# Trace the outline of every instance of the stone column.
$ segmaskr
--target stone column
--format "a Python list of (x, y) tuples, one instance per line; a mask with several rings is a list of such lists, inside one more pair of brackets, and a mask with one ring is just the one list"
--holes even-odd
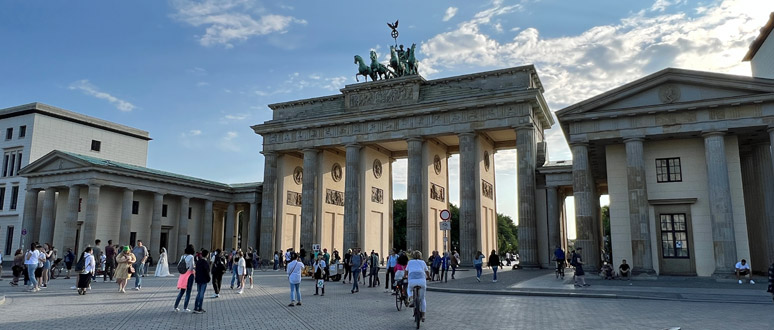
[(734, 273), (734, 266), (737, 261), (734, 223), (728, 171), (725, 148), (725, 132), (710, 132), (702, 135), (704, 139), (708, 181), (710, 212), (715, 262), (715, 274), (727, 275)]
[(598, 199), (596, 200), (595, 186), (588, 156), (588, 144), (572, 144), (571, 148), (573, 156), (573, 191), (575, 207), (576, 235), (575, 248), (582, 247), (582, 251), (581, 255), (585, 265), (584, 271), (593, 271), (598, 270), (600, 265), (599, 234), (596, 230), (597, 212)]
[(41, 225), (39, 231), (38, 241), (42, 244), (47, 243), (51, 244), (53, 240), (55, 221), (55, 203), (56, 189), (51, 187), (45, 189), (41, 221)]
[(548, 224), (547, 224), (549, 240), (549, 250), (553, 251), (556, 247), (561, 245), (561, 239), (560, 206), (557, 188), (556, 186), (547, 186), (546, 189), (547, 197), (546, 195), (547, 205), (547, 216)]
[(96, 184), (89, 184), (88, 189), (88, 194), (86, 206), (86, 213), (83, 225), (83, 239), (84, 245), (94, 245), (96, 238), (96, 228), (98, 219), (99, 203), (100, 185)]
[[(153, 208), (150, 229), (150, 241), (148, 245), (150, 248), (150, 252), (155, 258), (157, 261), (161, 246), (160, 242), (161, 236), (161, 223), (163, 204), (163, 200), (164, 194), (156, 192), (154, 194)], [(166, 246), (168, 254), (168, 258), (174, 255), (170, 253), (170, 247)], [(121, 244), (128, 244), (128, 242), (121, 241)]]
[(134, 191), (132, 189), (124, 188), (123, 191), (122, 207), (120, 223), (119, 234), (119, 238), (118, 243), (124, 245), (129, 244), (130, 240), (131, 224), (132, 213), (133, 195)]
[(260, 235), (260, 253), (262, 258), (266, 260), (273, 258), (273, 254), (275, 250), (275, 224), (276, 220), (275, 209), (277, 172), (276, 174), (277, 158), (276, 152), (264, 152), (265, 161), (262, 191)]
[[(459, 211), (460, 219), (459, 227), (460, 247), (459, 253), (461, 258), (465, 264), (472, 264), (476, 253), (480, 248), (477, 224), (478, 205), (477, 200), (477, 185), (475, 173), (478, 170), (476, 152), (476, 134), (473, 132), (465, 132), (458, 134), (459, 141), (460, 161), (459, 165), (460, 185), (460, 207)], [(486, 254), (486, 251), (481, 251)]]
[(226, 250), (230, 251), (230, 249), (234, 248), (235, 227), (236, 217), (235, 203), (229, 203), (227, 209), (226, 221), (224, 227), (225, 227), (224, 240), (224, 251)]
[(300, 243), (307, 251), (311, 250), (312, 244), (322, 242), (314, 242), (316, 226), (316, 189), (316, 185), (318, 161), (318, 150), (314, 149), (304, 149), (303, 168), (302, 202)]
[(774, 126), (770, 127), (769, 127), (767, 131), (769, 133), (770, 141), (770, 148), (772, 164), (772, 170), (774, 170)]
[[(64, 222), (63, 239), (63, 246), (59, 249), (60, 253), (66, 252), (68, 248), (72, 248), (74, 253), (78, 253), (81, 251), (74, 251), (77, 244), (76, 240), (77, 223), (78, 219), (80, 195), (80, 186), (76, 185), (69, 186), (67, 205), (67, 214)], [(26, 211), (26, 203), (25, 205), (25, 213)]]
[(182, 256), (187, 245), (188, 227), (188, 210), (190, 203), (190, 198), (185, 196), (180, 196), (180, 208), (178, 226), (178, 249), (177, 254), (178, 258)]
[(406, 236), (407, 248), (410, 250), (421, 250), (423, 246), (423, 237), (422, 226), (424, 218), (423, 201), (423, 190), (426, 185), (423, 176), (423, 164), (422, 149), (424, 141), (421, 137), (412, 137), (407, 140), (408, 146), (408, 168), (407, 191), (407, 221)]
[(536, 155), (535, 128), (531, 125), (524, 127), (518, 127), (515, 129), (517, 138), (517, 158), (518, 166), (517, 177), (518, 199), (518, 212), (519, 222), (518, 226), (519, 252), (522, 267), (539, 267), (537, 245), (537, 225), (535, 205), (535, 193), (536, 185), (535, 181)]
[(257, 207), (257, 203), (253, 202), (254, 203), (250, 203), (249, 216), (249, 222), (248, 229), (245, 233), (247, 236), (247, 242), (248, 246), (257, 249), (257, 239), (259, 232), (258, 228)]
[(624, 141), (626, 150), (627, 170), (628, 196), (632, 251), (632, 263), (635, 271), (642, 273), (655, 273), (652, 259), (649, 209), (644, 158), (643, 151), (643, 138), (629, 138)]
[(346, 161), (345, 184), (345, 203), (344, 226), (344, 249), (358, 247), (365, 248), (358, 245), (361, 230), (360, 225), (360, 166), (360, 151), (362, 147), (358, 144), (348, 144), (346, 147)]
[(214, 218), (213, 217), (213, 200), (204, 200), (204, 211), (202, 217), (202, 222), (200, 228), (202, 228), (201, 233), (201, 238), (203, 247), (211, 251), (213, 251), (212, 235)]
[(38, 230), (35, 226), (38, 200), (38, 197), (40, 189), (27, 189), (25, 196), (24, 211), (22, 227), (22, 231), (26, 230), (26, 235), (22, 235), (22, 249), (29, 249), (30, 243), (34, 242), (34, 233)]

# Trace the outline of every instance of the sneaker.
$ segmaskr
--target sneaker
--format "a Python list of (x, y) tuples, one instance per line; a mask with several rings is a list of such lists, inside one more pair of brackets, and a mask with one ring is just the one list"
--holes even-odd
[(254, 287), (252, 283), (250, 286), (250, 289), (254, 289), (252, 288)]
[(203, 312), (199, 310), (195, 310), (194, 309), (193, 314), (199, 314), (203, 313)]
[(291, 301), (289, 305), (288, 306), (288, 307), (292, 307), (296, 305), (295, 304), (294, 301)]
[(179, 308), (174, 308), (174, 312), (179, 312)]
[(493, 283), (496, 283), (497, 281), (498, 280), (493, 280)]
[(591, 285), (589, 284), (583, 284), (584, 287), (588, 287)]
[(200, 309), (199, 312), (201, 313), (205, 313), (206, 311), (207, 310)]
[(216, 294), (214, 294), (210, 297), (212, 298), (216, 298), (219, 296)]
[(69, 289), (75, 290), (78, 288), (75, 286), (73, 286)]
[(187, 308), (183, 310), (185, 311), (183, 312), (191, 313), (189, 312), (193, 312), (189, 309)]
[(742, 284), (742, 280), (738, 280), (738, 284)]
[(242, 294), (243, 292), (243, 290), (241, 290), (236, 293), (238, 294)]
[(300, 301), (296, 303), (296, 306), (301, 306), (302, 305)]
[(480, 277), (478, 277), (476, 278), (479, 283), (481, 281)]
[(749, 283), (751, 284), (755, 284), (754, 280), (750, 280)]
[(140, 289), (140, 287), (135, 287), (134, 289), (135, 291), (139, 291)]

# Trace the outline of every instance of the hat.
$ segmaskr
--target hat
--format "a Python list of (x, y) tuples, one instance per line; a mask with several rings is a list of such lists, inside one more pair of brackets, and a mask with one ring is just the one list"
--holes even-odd
[(124, 252), (130, 251), (130, 247), (128, 246), (124, 246), (123, 249)]

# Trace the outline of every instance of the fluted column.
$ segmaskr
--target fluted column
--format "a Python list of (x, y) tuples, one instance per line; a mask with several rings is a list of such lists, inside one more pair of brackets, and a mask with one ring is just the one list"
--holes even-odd
[[(760, 208), (757, 213), (764, 215), (759, 219), (762, 219), (762, 225), (766, 232), (764, 232), (766, 253), (767, 258), (763, 259), (764, 262), (774, 260), (774, 169), (772, 166), (771, 144), (767, 143), (762, 144), (753, 145), (752, 156), (753, 168), (756, 173), (756, 178), (759, 180), (754, 185), (757, 189), (758, 197)], [(745, 191), (745, 200), (754, 196), (747, 196)]]
[(212, 238), (212, 230), (214, 218), (213, 217), (213, 200), (204, 200), (204, 211), (202, 215), (201, 230), (201, 235), (202, 247), (211, 250), (213, 249)]
[[(150, 248), (150, 253), (158, 259), (159, 252), (161, 248), (161, 221), (163, 205), (163, 200), (164, 194), (156, 192), (155, 191), (150, 229), (150, 240), (149, 244)], [(121, 241), (120, 244), (128, 244), (128, 241)], [(174, 255), (167, 251), (169, 257)], [(166, 246), (167, 250), (171, 250), (169, 246)]]
[[(67, 214), (64, 223), (64, 230), (62, 231), (63, 239), (63, 245), (60, 250), (60, 252), (66, 252), (68, 248), (73, 249), (74, 253), (78, 253), (81, 251), (74, 251), (77, 244), (76, 240), (77, 223), (79, 210), (80, 192), (80, 186), (76, 185), (68, 186)], [(25, 213), (26, 211), (26, 203), (25, 205)]]
[(421, 250), (423, 246), (423, 241), (422, 224), (424, 219), (423, 204), (423, 189), (426, 185), (423, 178), (423, 169), (422, 148), (424, 141), (421, 137), (412, 137), (407, 140), (408, 146), (408, 169), (407, 192), (407, 221), (406, 236), (407, 248), (410, 250)]
[(520, 265), (524, 267), (538, 267), (537, 234), (537, 225), (535, 205), (535, 193), (536, 185), (535, 181), (536, 157), (535, 127), (531, 126), (516, 127), (517, 145), (516, 144), (518, 168), (517, 175), (518, 201), (518, 235), (520, 259)]
[(316, 225), (317, 206), (316, 195), (316, 189), (318, 161), (318, 150), (314, 149), (303, 149), (303, 170), (302, 203), (301, 221), (300, 244), (309, 250), (314, 243), (321, 243), (314, 240)]
[(249, 216), (249, 224), (247, 233), (248, 237), (247, 240), (248, 246), (257, 249), (257, 240), (259, 233), (258, 221), (257, 212), (257, 203), (253, 202), (254, 203), (250, 203)]
[(234, 239), (236, 216), (235, 203), (229, 203), (227, 209), (226, 221), (225, 225), (224, 244), (224, 250), (230, 251), (230, 249), (234, 248)]
[(715, 266), (715, 274), (730, 274), (734, 272), (734, 266), (736, 262), (736, 246), (731, 194), (725, 148), (725, 132), (711, 132), (703, 134), (707, 167), (707, 176), (709, 192), (710, 215), (712, 226)]
[(38, 241), (42, 243), (47, 243), (51, 244), (53, 240), (55, 221), (55, 203), (56, 189), (52, 187), (45, 189), (43, 204), (43, 207), (39, 232)]
[(96, 184), (89, 184), (88, 189), (88, 194), (86, 206), (86, 213), (83, 225), (83, 239), (84, 245), (94, 244), (96, 237), (96, 229), (98, 218), (100, 190), (100, 185)]
[(123, 244), (125, 245), (130, 243), (131, 222), (132, 212), (132, 208), (134, 191), (132, 189), (124, 188), (123, 191), (122, 207), (120, 223), (119, 232), (119, 244)]
[(358, 144), (350, 144), (346, 146), (346, 161), (345, 184), (345, 203), (344, 226), (344, 249), (359, 247), (363, 248), (363, 246), (359, 246), (359, 239), (361, 230), (360, 225), (360, 165), (360, 151), (362, 147)]
[(560, 209), (557, 187), (555, 186), (547, 186), (546, 188), (547, 212), (549, 244), (549, 249), (552, 250), (561, 245), (561, 234)]
[(573, 191), (575, 207), (576, 235), (575, 248), (582, 247), (582, 251), (581, 255), (587, 269), (591, 271), (599, 269), (600, 254), (599, 247), (599, 234), (595, 229), (596, 227), (598, 198), (596, 201), (595, 185), (592, 174), (588, 156), (588, 148), (587, 144), (572, 144), (571, 148), (573, 156)]
[(273, 257), (275, 249), (275, 224), (276, 218), (275, 214), (276, 192), (276, 178), (277, 154), (273, 152), (264, 152), (265, 161), (262, 191), (260, 235), (260, 254), (263, 259), (268, 260)]
[(472, 264), (476, 253), (480, 248), (477, 221), (478, 208), (477, 203), (477, 186), (475, 173), (478, 168), (477, 164), (476, 149), (476, 134), (473, 132), (458, 133), (460, 153), (459, 173), (460, 177), (460, 207), (459, 211), (460, 219), (459, 227), (460, 247), (459, 251), (461, 258), (465, 264)]
[(34, 242), (34, 233), (38, 231), (36, 227), (36, 218), (38, 199), (40, 189), (27, 189), (25, 196), (24, 211), (22, 229), (26, 234), (22, 236), (23, 249), (28, 249), (30, 243)]
[(624, 140), (626, 151), (629, 215), (632, 247), (632, 261), (635, 271), (643, 273), (654, 273), (651, 246), (651, 239), (649, 209), (644, 158), (643, 138), (631, 138)]
[(187, 245), (187, 241), (189, 230), (189, 226), (188, 211), (190, 203), (190, 198), (185, 196), (180, 196), (180, 208), (178, 226), (178, 249), (177, 253), (178, 257), (182, 256)]
[(770, 141), (770, 148), (772, 164), (771, 163), (772, 169), (773, 171), (774, 169), (774, 126), (770, 127), (769, 127), (767, 131), (769, 133)]

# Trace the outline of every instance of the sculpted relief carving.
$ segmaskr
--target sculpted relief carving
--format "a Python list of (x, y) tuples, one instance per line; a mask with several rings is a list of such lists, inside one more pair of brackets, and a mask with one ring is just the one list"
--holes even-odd
[(344, 206), (344, 194), (343, 192), (330, 189), (326, 189), (326, 196), (325, 203), (340, 206)]
[(667, 84), (660, 87), (658, 91), (659, 97), (662, 103), (668, 104), (673, 103), (679, 101), (681, 96), (681, 92), (680, 88), (676, 85), (672, 84)]
[(377, 90), (361, 93), (354, 93), (349, 96), (349, 107), (360, 107), (372, 105), (384, 105), (412, 99), (413, 97), (413, 89), (410, 85), (396, 88)]
[(493, 199), (494, 194), (493, 185), (490, 183), (484, 180), (482, 180), (482, 195), (490, 199)]
[(384, 194), (382, 189), (376, 187), (372, 187), (372, 190), (371, 201), (375, 203), (383, 204), (383, 196)]
[(296, 206), (300, 207), (302, 204), (302, 194), (297, 192), (289, 191), (287, 193), (287, 199), (286, 204), (290, 206)]
[(431, 182), (430, 197), (433, 199), (442, 202), (446, 201), (445, 200), (445, 188), (439, 185), (432, 183)]

